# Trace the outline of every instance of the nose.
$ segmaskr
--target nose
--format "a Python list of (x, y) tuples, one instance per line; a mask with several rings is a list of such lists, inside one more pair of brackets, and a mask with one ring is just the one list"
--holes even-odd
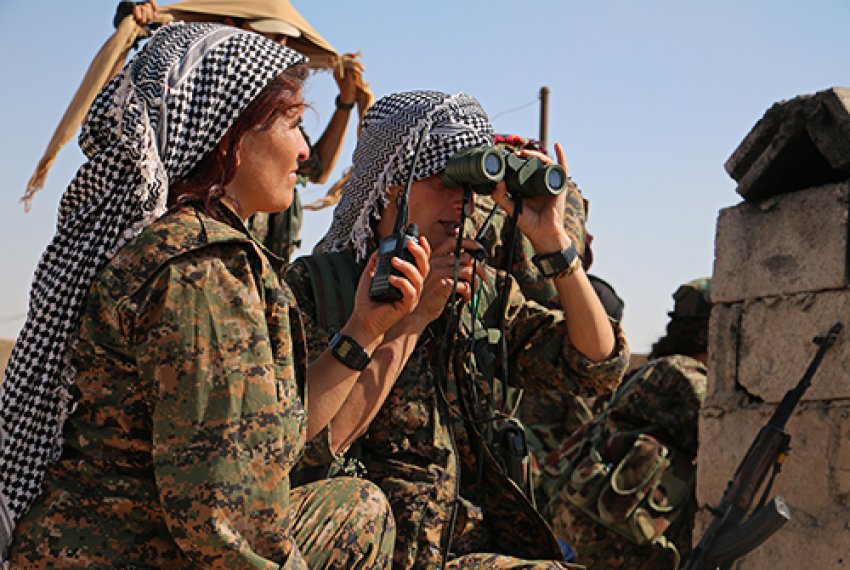
[(299, 128), (298, 130), (297, 143), (299, 147), (298, 152), (298, 162), (302, 162), (306, 161), (309, 157), (310, 153), (310, 148), (306, 141), (304, 137), (303, 131)]
[[(452, 205), (459, 212), (464, 209), (464, 195), (465, 191), (462, 187), (452, 186), (447, 186), (443, 183), (443, 190), (448, 193), (448, 200)], [(465, 214), (467, 217), (471, 216), (474, 211), (475, 205), (475, 194), (470, 191), (468, 200), (465, 207)]]

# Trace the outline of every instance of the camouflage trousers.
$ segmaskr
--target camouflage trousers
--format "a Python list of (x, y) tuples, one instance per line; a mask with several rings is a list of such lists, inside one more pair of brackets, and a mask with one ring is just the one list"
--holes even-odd
[[(45, 503), (51, 524), (44, 524), (45, 519), (32, 513), (17, 528), (11, 554), (11, 569), (70, 568), (105, 569), (117, 568), (186, 568), (188, 563), (169, 536), (163, 536), (160, 526), (144, 524), (149, 520), (158, 518), (155, 499), (141, 504), (130, 512), (111, 508), (99, 512), (69, 503), (68, 493), (58, 490)], [(367, 481), (351, 478), (337, 478), (317, 482), (293, 489), (290, 495), (293, 538), (298, 548), (282, 568), (288, 569), (361, 569), (390, 569), (395, 538), (395, 523), (385, 497), (377, 487)], [(74, 543), (63, 542), (61, 530), (55, 524), (59, 511), (78, 529), (90, 520), (127, 530), (109, 536), (97, 535), (95, 524), (91, 525), (94, 532), (76, 533)], [(112, 542), (135, 542), (136, 561), (117, 554), (127, 552), (127, 545)]]
[(529, 561), (505, 555), (484, 553), (477, 553), (462, 556), (447, 562), (446, 568), (454, 570), (464, 569), (477, 570), (495, 569), (500, 570), (583, 570), (584, 566), (563, 562), (551, 561)]
[(294, 538), (310, 570), (387, 569), (391, 568), (393, 549), (396, 534), (394, 520), (387, 500), (377, 486), (365, 480), (347, 477), (322, 480), (293, 489), (290, 496)]

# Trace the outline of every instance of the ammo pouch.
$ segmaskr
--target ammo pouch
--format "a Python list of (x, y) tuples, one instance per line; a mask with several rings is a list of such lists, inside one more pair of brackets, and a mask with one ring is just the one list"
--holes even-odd
[(648, 429), (620, 431), (604, 412), (597, 420), (584, 425), (559, 449), (549, 456), (543, 467), (544, 474), (555, 479), (559, 493), (554, 500), (568, 501), (598, 523), (618, 533), (636, 544), (654, 544), (672, 550), (675, 558), (679, 558), (676, 548), (663, 534), (682, 513), (687, 512), (695, 484), (695, 468), (688, 455), (667, 445), (649, 433)]

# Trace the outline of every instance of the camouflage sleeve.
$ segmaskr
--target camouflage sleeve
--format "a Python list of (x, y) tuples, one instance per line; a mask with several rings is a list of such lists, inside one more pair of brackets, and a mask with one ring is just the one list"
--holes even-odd
[(290, 420), (294, 402), (277, 401), (282, 388), (276, 375), (263, 306), (247, 253), (239, 246), (212, 246), (172, 261), (160, 271), (147, 289), (145, 304), (140, 305), (136, 326), (143, 330), (137, 352), (142, 376), (147, 374), (159, 389), (157, 400), (151, 401), (154, 473), (166, 522), (173, 539), (196, 566), (214, 568), (276, 568), (292, 554), (289, 523), (289, 481), (285, 463), (303, 436), (298, 422)]
[[(301, 313), (306, 338), (309, 362), (315, 361), (326, 349), (331, 335), (316, 324), (316, 305), (307, 267), (302, 263), (293, 263), (285, 270), (284, 279), (295, 297), (299, 309)], [(341, 455), (333, 453), (330, 442), (331, 434), (329, 424), (315, 436), (307, 442), (304, 453), (299, 463), (299, 467), (314, 467), (332, 464), (340, 459)], [(307, 392), (309, 398), (309, 388)]]
[(555, 389), (570, 392), (580, 392), (588, 394), (602, 394), (612, 391), (620, 382), (628, 365), (629, 349), (620, 323), (611, 321), (616, 344), (614, 354), (608, 359), (598, 362), (591, 361), (573, 346), (568, 335), (566, 316), (562, 310), (549, 309), (532, 300), (527, 300), (511, 277), (511, 287), (505, 315), (506, 338), (511, 362), (511, 377), (516, 384), (524, 388), (535, 390)]

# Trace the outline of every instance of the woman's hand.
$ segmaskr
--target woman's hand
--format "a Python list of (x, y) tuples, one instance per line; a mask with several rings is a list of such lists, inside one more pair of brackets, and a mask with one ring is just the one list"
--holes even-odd
[(342, 103), (351, 103), (355, 102), (357, 91), (357, 85), (358, 81), (365, 69), (359, 58), (359, 53), (347, 53), (342, 55), (339, 62), (333, 69), (333, 75), (339, 90), (339, 98)]
[(365, 335), (364, 341), (380, 337), (402, 318), (410, 314), (419, 304), (426, 278), (429, 274), (429, 259), (431, 255), (430, 245), (424, 236), (417, 241), (411, 240), (408, 245), (408, 250), (412, 255), (414, 263), (406, 262), (399, 258), (393, 258), (392, 264), (403, 276), (390, 275), (389, 282), (402, 293), (402, 298), (393, 302), (379, 302), (371, 300), (368, 293), (377, 263), (377, 252), (372, 255), (360, 278), (355, 298), (354, 311), (345, 328), (355, 338), (361, 335)]
[[(447, 240), (438, 249), (434, 251), (430, 259), (430, 270), (424, 285), (422, 297), (411, 318), (418, 319), (422, 329), (441, 315), (452, 292), (454, 280), (455, 256), (456, 240)], [(471, 239), (463, 239), (459, 262), (459, 269), (457, 285), (457, 295), (467, 303), (472, 297), (473, 291), (473, 258), (468, 251), (481, 249), (481, 244)], [(480, 278), (484, 277), (483, 265), (479, 263), (475, 265)]]
[[(519, 228), (530, 240), (536, 252), (542, 254), (557, 252), (567, 248), (571, 241), (563, 226), (566, 198), (566, 192), (562, 192), (556, 196), (546, 196), (522, 197), (522, 208), (518, 221)], [(504, 183), (499, 183), (492, 197), (509, 215), (513, 215), (514, 207), (514, 201), (508, 193)], [(526, 157), (536, 157), (546, 164), (552, 163), (552, 159), (542, 153), (535, 151), (521, 151), (520, 155)], [(567, 173), (568, 168), (561, 144), (555, 143), (555, 150), (559, 163)]]
[(141, 27), (153, 21), (159, 9), (156, 0), (149, 0), (148, 2), (136, 4), (133, 8), (132, 15), (137, 25)]

